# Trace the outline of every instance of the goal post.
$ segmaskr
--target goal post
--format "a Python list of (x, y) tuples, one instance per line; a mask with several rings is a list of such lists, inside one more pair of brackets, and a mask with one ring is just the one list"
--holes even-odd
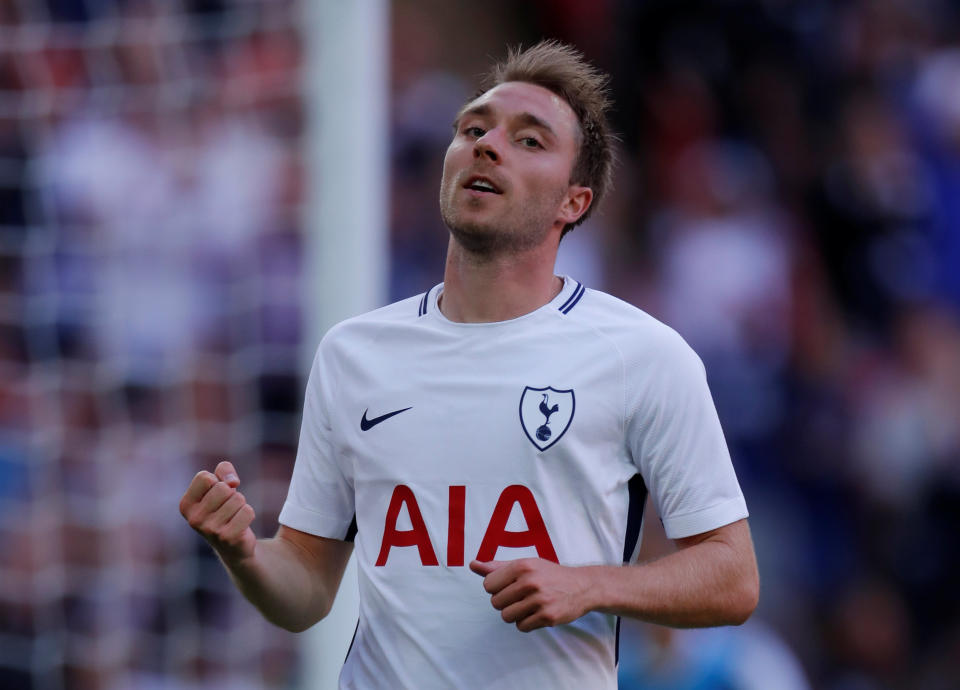
[(0, 1), (0, 688), (226, 688), (237, 689), (334, 688), (357, 620), (356, 570), (348, 570), (332, 615), (312, 632), (296, 637), (268, 623), (233, 585), (213, 552), (176, 509), (195, 473), (229, 459), (239, 472), (245, 498), (258, 510), (253, 530), (261, 536), (273, 535), (289, 484), (309, 364), (323, 333), (337, 321), (378, 306), (387, 299), (388, 7), (386, 0), (140, 0), (136, 2)]
[[(387, 0), (307, 0), (302, 7), (306, 47), (303, 88), (307, 118), (306, 147), (307, 185), (306, 216), (305, 297), (307, 342), (317, 344), (332, 324), (384, 304), (388, 282), (388, 101), (389, 9)], [(302, 636), (303, 688), (334, 689), (358, 620), (358, 594), (356, 566), (352, 557), (330, 615)], [(313, 349), (306, 347), (302, 371), (307, 372), (312, 361)]]

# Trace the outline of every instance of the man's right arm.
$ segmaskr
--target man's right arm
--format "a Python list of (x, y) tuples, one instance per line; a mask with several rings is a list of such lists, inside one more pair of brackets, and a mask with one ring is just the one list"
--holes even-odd
[(180, 511), (189, 524), (211, 544), (239, 590), (270, 622), (293, 632), (302, 632), (327, 615), (332, 605), (353, 547), (352, 543), (316, 536), (281, 525), (274, 538), (257, 540), (250, 526), (256, 514), (237, 488), (240, 482), (235, 469), (230, 462), (221, 462), (213, 473), (202, 471), (195, 476), (180, 502)]

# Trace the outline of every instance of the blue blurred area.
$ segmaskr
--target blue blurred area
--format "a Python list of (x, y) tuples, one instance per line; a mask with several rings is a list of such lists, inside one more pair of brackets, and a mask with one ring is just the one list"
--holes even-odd
[[(675, 327), (702, 356), (749, 506), (761, 570), (760, 636), (729, 631), (729, 637), (676, 632), (666, 644), (661, 634), (639, 626), (624, 641), (622, 687), (787, 688), (957, 687), (960, 682), (960, 606), (953, 590), (960, 561), (960, 102), (960, 7), (951, 2), (894, 0), (657, 0), (637, 1), (540, 0), (519, 11), (510, 3), (494, 3), (463, 32), (463, 3), (395, 2), (393, 181), (394, 298), (425, 289), (440, 279), (445, 236), (436, 209), (436, 181), (456, 104), (469, 95), (490, 56), (503, 56), (504, 46), (552, 37), (572, 42), (613, 76), (615, 127), (622, 136), (615, 190), (599, 213), (562, 243), (558, 268), (633, 303)], [(747, 663), (731, 649), (762, 637), (779, 646), (766, 678), (731, 673)]]
[[(946, 0), (492, 0), (397, 0), (393, 3), (391, 175), (392, 298), (414, 295), (441, 280), (447, 237), (436, 206), (440, 171), (454, 113), (504, 46), (552, 37), (573, 42), (613, 77), (615, 127), (622, 136), (615, 190), (597, 214), (563, 241), (557, 269), (634, 303), (677, 329), (702, 356), (748, 502), (763, 582), (760, 609), (747, 627), (680, 632), (625, 623), (621, 651), (623, 688), (955, 688), (960, 686), (960, 599), (955, 594), (960, 524), (960, 6)], [(304, 147), (298, 3), (285, 0), (49, 0), (0, 3), (0, 688), (289, 687), (297, 680), (294, 639), (265, 626), (235, 592), (205, 545), (184, 526), (174, 507), (192, 472), (230, 456), (258, 505), (260, 533), (272, 532), (289, 477), (303, 385), (297, 369), (303, 343), (300, 298)], [(671, 547), (651, 529), (643, 552), (650, 557)]]

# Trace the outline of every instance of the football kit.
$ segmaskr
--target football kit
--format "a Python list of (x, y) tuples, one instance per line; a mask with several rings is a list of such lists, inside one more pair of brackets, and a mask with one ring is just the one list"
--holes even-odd
[(322, 339), (309, 377), (298, 453), (281, 524), (322, 537), (354, 540), (359, 577), (360, 617), (340, 678), (340, 688), (617, 688), (618, 617), (594, 611), (571, 623), (523, 633), (501, 619), (469, 561), (539, 557), (570, 566), (632, 563), (638, 550), (644, 502), (649, 494), (669, 537), (680, 538), (712, 530), (747, 516), (746, 505), (732, 466), (700, 360), (676, 332), (631, 305), (565, 277), (563, 289), (549, 304), (516, 319), (492, 323), (457, 323), (446, 319), (436, 304), (444, 286), (338, 324)]

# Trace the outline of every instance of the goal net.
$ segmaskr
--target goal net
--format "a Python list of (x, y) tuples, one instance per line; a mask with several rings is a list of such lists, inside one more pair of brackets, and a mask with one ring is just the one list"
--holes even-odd
[(273, 534), (292, 466), (302, 397), (301, 363), (305, 346), (301, 295), (304, 187), (301, 6), (293, 0), (0, 0), (0, 688), (289, 688), (300, 664), (295, 638), (268, 625), (236, 592), (211, 551), (177, 514), (178, 499), (196, 471), (228, 458), (238, 467), (245, 496), (258, 509), (257, 534)]

